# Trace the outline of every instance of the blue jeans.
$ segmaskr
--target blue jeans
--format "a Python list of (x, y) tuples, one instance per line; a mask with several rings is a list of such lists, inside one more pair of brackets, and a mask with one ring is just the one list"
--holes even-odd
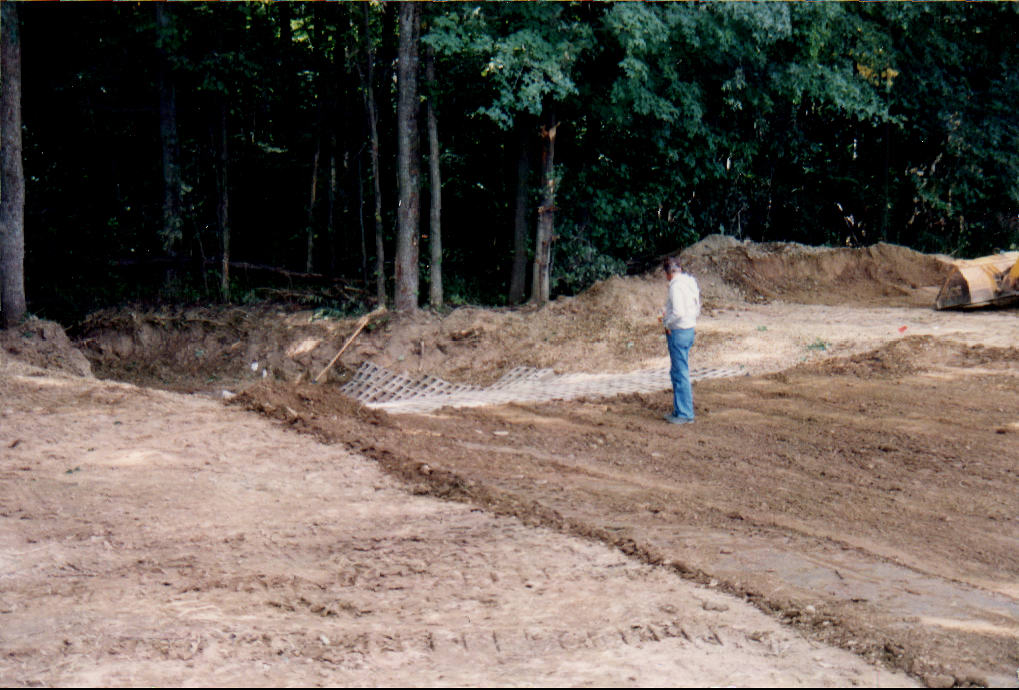
[(694, 419), (694, 414), (692, 390), (689, 375), (688, 357), (690, 349), (694, 342), (694, 328), (688, 329), (676, 329), (669, 332), (667, 336), (667, 340), (671, 363), (670, 374), (674, 392), (673, 401), (673, 415), (683, 419)]

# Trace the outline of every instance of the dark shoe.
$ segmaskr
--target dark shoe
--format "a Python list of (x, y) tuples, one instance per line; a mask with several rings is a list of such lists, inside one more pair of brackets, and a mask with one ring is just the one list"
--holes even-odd
[(695, 422), (693, 418), (684, 418), (672, 415), (673, 414), (668, 414), (664, 416), (665, 421), (674, 424), (687, 424)]

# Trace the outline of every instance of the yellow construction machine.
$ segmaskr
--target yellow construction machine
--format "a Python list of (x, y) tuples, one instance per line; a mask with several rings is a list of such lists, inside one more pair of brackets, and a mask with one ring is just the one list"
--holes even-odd
[(955, 267), (944, 283), (935, 301), (936, 309), (966, 308), (1008, 304), (1014, 302), (1019, 302), (1019, 252), (1011, 252), (970, 260), (957, 261)]

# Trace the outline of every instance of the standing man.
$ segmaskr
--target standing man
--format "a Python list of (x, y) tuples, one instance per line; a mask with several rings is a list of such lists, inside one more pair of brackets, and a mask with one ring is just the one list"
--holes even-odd
[(694, 342), (694, 331), (696, 320), (700, 313), (700, 297), (698, 284), (692, 276), (683, 272), (679, 257), (669, 257), (664, 260), (663, 267), (669, 283), (668, 296), (662, 319), (666, 334), (671, 363), (670, 374), (674, 392), (672, 413), (665, 416), (665, 420), (674, 424), (685, 424), (694, 422), (694, 409), (688, 362), (689, 352)]

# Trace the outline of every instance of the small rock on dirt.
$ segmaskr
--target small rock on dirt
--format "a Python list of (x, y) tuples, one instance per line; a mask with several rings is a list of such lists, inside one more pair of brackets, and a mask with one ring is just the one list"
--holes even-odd
[(729, 607), (727, 604), (707, 601), (703, 601), (702, 604), (702, 608), (706, 611), (712, 611), (721, 612), (728, 611)]
[(945, 674), (928, 674), (923, 677), (924, 684), (929, 688), (952, 688), (955, 684), (955, 680), (954, 676)]

